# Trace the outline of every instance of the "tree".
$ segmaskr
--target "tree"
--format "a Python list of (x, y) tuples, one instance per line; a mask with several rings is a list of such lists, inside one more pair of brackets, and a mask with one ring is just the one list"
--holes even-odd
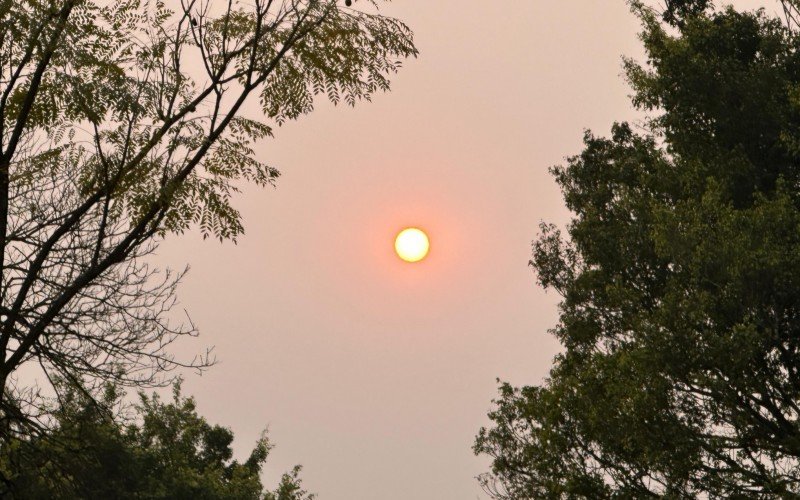
[[(552, 171), (574, 216), (565, 231), (545, 223), (533, 249), (532, 265), (541, 285), (563, 296), (554, 333), (564, 346), (543, 384), (518, 388), (503, 384), (490, 416), (493, 425), (480, 431), (473, 449), (492, 458), (492, 470), (480, 479), (494, 498), (778, 498), (800, 496), (800, 203), (800, 35), (791, 15), (777, 19), (761, 11), (697, 9), (673, 21), (636, 2), (632, 8), (642, 21), (647, 63), (625, 62), (635, 105), (651, 114), (639, 133), (629, 124), (616, 124), (607, 139), (587, 132), (583, 151)], [(795, 12), (796, 3), (786, 2), (787, 12)]]
[(54, 409), (56, 425), (44, 439), (34, 436), (14, 440), (0, 452), (0, 466), (7, 481), (0, 488), (2, 497), (34, 499), (122, 499), (151, 498), (228, 500), (313, 500), (302, 488), (299, 466), (283, 476), (276, 491), (265, 492), (259, 475), (272, 446), (265, 436), (260, 439), (246, 461), (242, 463), (232, 459), (233, 434), (229, 429), (209, 423), (197, 413), (194, 400), (181, 396), (180, 383), (175, 383), (172, 402), (164, 403), (155, 395), (140, 394), (140, 402), (127, 415), (127, 421), (121, 421), (107, 410), (124, 404), (121, 393), (113, 386), (108, 386), (99, 405), (74, 388), (61, 387), (66, 397), (60, 406)]
[[(174, 1), (174, 10), (163, 0), (0, 0), (0, 283), (0, 438), (47, 424), (46, 397), (55, 384), (41, 392), (15, 376), (21, 366), (36, 366), (43, 380), (65, 379), (90, 397), (107, 382), (140, 387), (168, 383), (170, 370), (182, 366), (201, 368), (210, 364), (207, 355), (188, 361), (175, 360), (168, 348), (175, 339), (196, 333), (192, 325), (175, 324), (169, 313), (181, 274), (152, 268), (146, 258), (165, 237), (197, 226), (204, 236), (234, 241), (244, 228), (231, 200), (241, 180), (269, 186), (279, 172), (254, 157), (253, 143), (271, 136), (273, 127), (312, 111), (316, 94), (352, 105), (390, 87), (388, 76), (399, 68), (402, 59), (416, 55), (410, 30), (400, 21), (380, 15), (377, 10), (348, 8), (333, 0)], [(257, 100), (261, 112), (249, 105)]]

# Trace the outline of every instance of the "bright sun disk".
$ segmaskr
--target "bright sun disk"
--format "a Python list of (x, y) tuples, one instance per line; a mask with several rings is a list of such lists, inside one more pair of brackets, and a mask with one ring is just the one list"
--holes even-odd
[(403, 229), (397, 236), (395, 242), (395, 250), (399, 257), (405, 261), (410, 262), (417, 262), (425, 258), (428, 253), (430, 247), (428, 236), (421, 230), (414, 227)]

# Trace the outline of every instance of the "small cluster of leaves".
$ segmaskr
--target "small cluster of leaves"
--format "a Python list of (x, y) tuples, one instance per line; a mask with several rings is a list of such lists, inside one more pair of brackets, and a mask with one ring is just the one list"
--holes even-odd
[(342, 101), (353, 107), (359, 100), (370, 100), (373, 93), (389, 90), (388, 75), (397, 71), (402, 65), (401, 59), (416, 54), (409, 28), (400, 21), (368, 13), (331, 10), (328, 19), (303, 40), (268, 80), (261, 94), (261, 102), (268, 116), (275, 119), (279, 124), (313, 111), (314, 95), (325, 95), (335, 105)]

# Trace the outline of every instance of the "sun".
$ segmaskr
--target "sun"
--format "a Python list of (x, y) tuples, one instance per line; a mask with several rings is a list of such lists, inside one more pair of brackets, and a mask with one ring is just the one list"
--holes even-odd
[(415, 227), (411, 227), (402, 230), (397, 236), (395, 240), (395, 251), (400, 258), (407, 262), (417, 262), (425, 258), (429, 251), (430, 246), (428, 236), (420, 229)]

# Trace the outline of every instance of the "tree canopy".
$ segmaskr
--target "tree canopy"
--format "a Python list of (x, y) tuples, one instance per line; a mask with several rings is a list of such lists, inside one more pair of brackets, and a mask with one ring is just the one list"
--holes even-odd
[[(162, 402), (157, 395), (140, 394), (139, 404), (127, 409), (121, 392), (109, 385), (99, 403), (72, 388), (62, 388), (66, 398), (54, 410), (55, 426), (45, 437), (31, 436), (13, 440), (0, 449), (0, 469), (5, 480), (0, 486), (0, 496), (30, 499), (114, 499), (257, 500), (312, 500), (313, 496), (306, 493), (299, 478), (300, 466), (283, 476), (275, 491), (265, 491), (259, 476), (272, 446), (264, 434), (244, 462), (234, 461), (231, 446), (234, 434), (227, 428), (210, 424), (198, 414), (194, 400), (183, 396), (177, 383), (173, 388), (172, 402)], [(112, 411), (121, 407), (124, 420)]]
[[(255, 155), (254, 144), (271, 136), (274, 127), (313, 111), (315, 96), (352, 105), (389, 88), (389, 78), (406, 58), (416, 56), (411, 30), (400, 21), (380, 14), (378, 2), (345, 3), (334, 0), (265, 0), (217, 2), (202, 0), (0, 0), (0, 419), (4, 432), (30, 432), (48, 420), (43, 396), (51, 395), (46, 382), (61, 378), (90, 396), (108, 382), (141, 387), (168, 383), (172, 368), (208, 366), (212, 361), (206, 354), (193, 360), (176, 360), (168, 348), (175, 339), (196, 333), (191, 321), (176, 323), (170, 312), (181, 273), (155, 269), (147, 258), (163, 238), (195, 227), (206, 237), (235, 241), (244, 228), (231, 199), (243, 181), (270, 186), (279, 172)], [(21, 366), (36, 367), (44, 392), (16, 377)]]
[(540, 238), (534, 243), (532, 265), (542, 286), (561, 294), (560, 319), (553, 332), (564, 346), (547, 378), (541, 385), (516, 388), (504, 383), (490, 415), (493, 424), (479, 433), (474, 450), (492, 457), (492, 470), (480, 479), (494, 498), (694, 498), (790, 497), (800, 495), (800, 177), (800, 43), (793, 2), (785, 2), (785, 17), (772, 17), (763, 10), (745, 12), (692, 2), (670, 2), (663, 13), (633, 1), (632, 8), (642, 21), (646, 62), (625, 61), (635, 106), (650, 113), (642, 125), (616, 124), (608, 138), (586, 132), (583, 151), (552, 171), (574, 217), (565, 229), (543, 223)]

